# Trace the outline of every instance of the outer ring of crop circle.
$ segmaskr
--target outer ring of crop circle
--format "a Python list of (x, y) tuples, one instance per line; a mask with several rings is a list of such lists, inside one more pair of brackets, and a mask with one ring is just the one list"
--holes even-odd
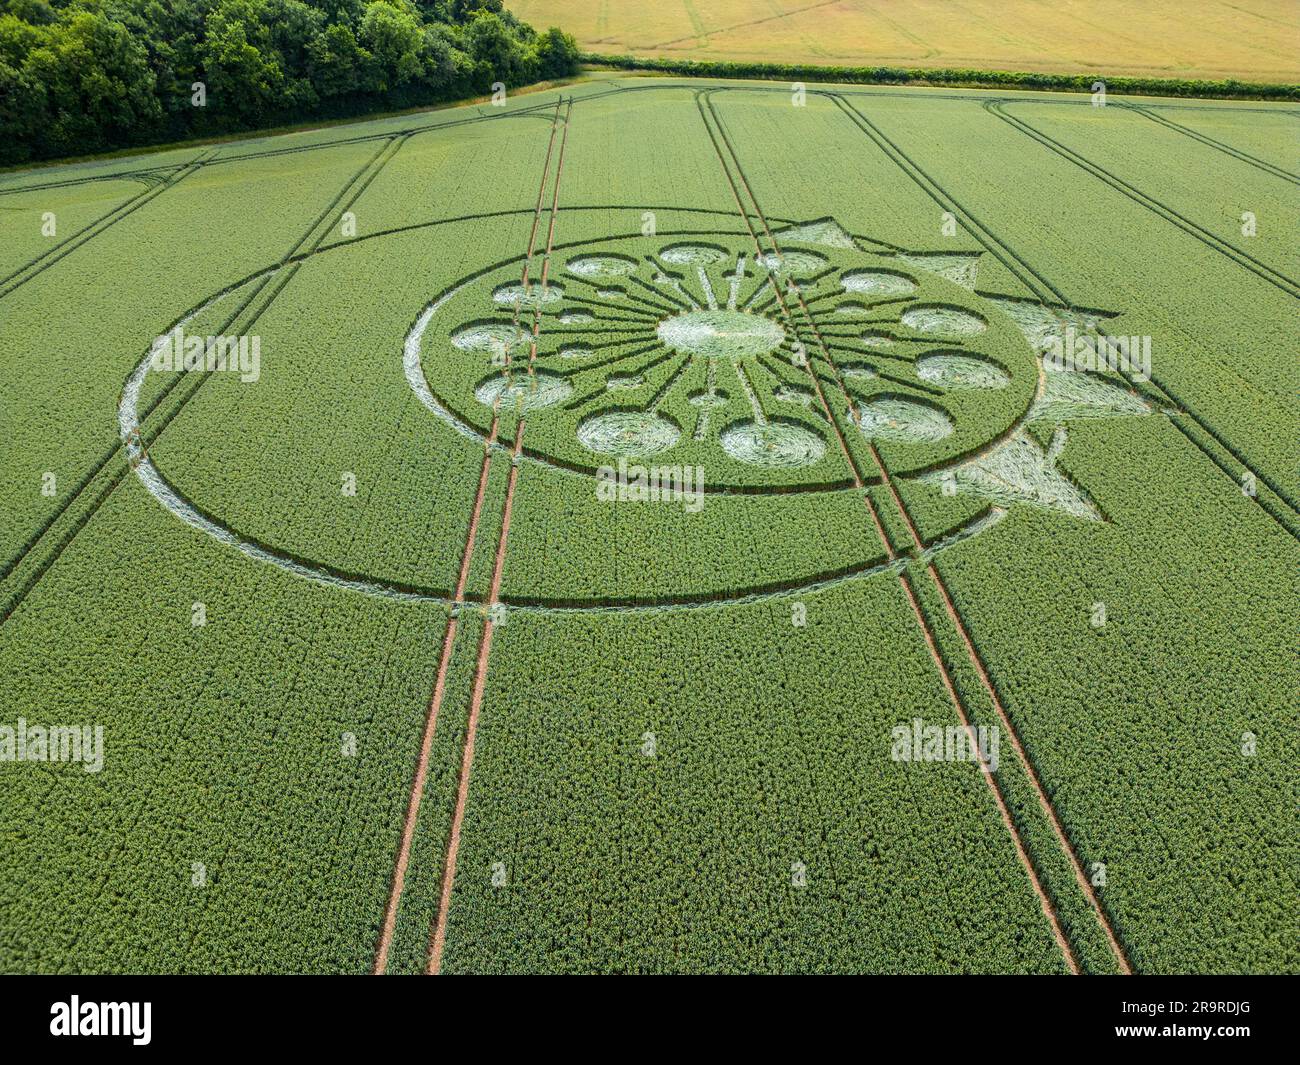
[[(298, 577), (367, 594), (399, 600), (432, 603), (454, 610), (460, 605), (448, 593), (342, 571), (328, 563), (314, 561), (243, 534), (181, 492), (158, 471), (145, 453), (141, 462), (132, 462), (138, 476), (147, 464), (169, 502), (146, 484), (146, 489), (178, 520), (207, 532), (223, 544)], [(546, 613), (636, 613), (723, 608), (732, 605), (804, 593), (848, 581), (866, 579), (896, 567), (897, 563), (873, 562), (834, 576), (811, 574), (803, 584), (756, 585), (734, 590), (732, 595), (611, 599), (605, 596), (586, 603), (550, 603), (536, 598), (503, 596), (502, 602), (520, 611)], [(279, 263), (255, 271), (193, 304), (168, 327), (167, 333), (219, 299), (283, 268)], [(466, 221), (462, 218), (450, 218), (380, 232), (315, 249), (304, 258), (346, 250), (379, 238)], [(973, 516), (930, 547), (932, 553), (968, 537), (1004, 513), (996, 508)], [(470, 282), (520, 259), (494, 264), (450, 286), (423, 308), (420, 317), (430, 313)], [(728, 212), (697, 208), (662, 208), (701, 214), (730, 216)], [(661, 236), (705, 236), (697, 231), (670, 231)], [(151, 356), (147, 350), (127, 379), (128, 383)], [(119, 425), (124, 420), (126, 384), (118, 408)], [(566, 473), (581, 473), (543, 460), (533, 460)], [(794, 486), (793, 490), (831, 491), (819, 486)], [(707, 233), (739, 238), (745, 234), (712, 230)], [(601, 239), (610, 240), (632, 239), (640, 234), (630, 233)], [(609, 208), (579, 207), (560, 211), (603, 211)], [(531, 209), (521, 208), (501, 215), (528, 215)], [(123, 424), (123, 447), (129, 450), (126, 429)], [(582, 241), (557, 247), (575, 247), (592, 242)], [(794, 224), (793, 220), (772, 219), (781, 224)], [(1013, 432), (1019, 419), (1002, 436)], [(140, 427), (137, 409), (134, 428)]]

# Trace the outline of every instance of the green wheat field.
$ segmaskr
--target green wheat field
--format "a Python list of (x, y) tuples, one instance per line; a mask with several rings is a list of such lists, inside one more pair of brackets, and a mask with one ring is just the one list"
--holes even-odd
[(1296, 601), (1300, 591), (1298, 113), (1286, 104), (824, 86), (607, 77), (475, 106), (0, 176), (0, 723), (0, 757), (45, 763), (5, 766), (0, 794), (0, 970), (44, 972), (814, 972), (1215, 973), (1300, 971)]

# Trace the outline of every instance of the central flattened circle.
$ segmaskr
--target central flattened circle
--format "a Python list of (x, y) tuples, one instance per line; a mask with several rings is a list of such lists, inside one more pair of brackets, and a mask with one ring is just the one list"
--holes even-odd
[(758, 315), (732, 310), (701, 310), (682, 313), (661, 321), (657, 328), (658, 336), (665, 346), (679, 353), (736, 359), (761, 355), (778, 349), (785, 340), (785, 333), (776, 322)]

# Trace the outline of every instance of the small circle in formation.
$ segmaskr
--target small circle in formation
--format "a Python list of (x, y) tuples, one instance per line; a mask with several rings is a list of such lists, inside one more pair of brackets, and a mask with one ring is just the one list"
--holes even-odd
[(754, 465), (776, 468), (794, 468), (810, 465), (820, 460), (825, 452), (825, 442), (814, 433), (800, 425), (788, 421), (773, 420), (763, 423), (752, 421), (734, 423), (721, 430), (719, 441), (725, 452), (737, 460)]
[(885, 396), (858, 405), (859, 422), (862, 433), (869, 438), (902, 442), (931, 442), (947, 438), (953, 431), (953, 423), (946, 413), (936, 407), (915, 401)]
[(492, 298), (498, 304), (512, 307), (517, 306), (530, 309), (556, 303), (562, 300), (565, 294), (563, 288), (553, 283), (543, 286), (538, 283), (530, 283), (527, 287), (516, 282), (499, 286), (493, 291)]
[(905, 275), (879, 270), (863, 270), (846, 273), (841, 277), (841, 285), (846, 292), (863, 293), (882, 296), (901, 295), (909, 294), (917, 289), (916, 283)]
[(591, 255), (576, 258), (568, 261), (566, 268), (570, 273), (580, 278), (596, 280), (609, 280), (630, 275), (636, 270), (638, 265), (635, 260), (627, 257), (614, 255)]
[(770, 272), (781, 277), (803, 278), (815, 273), (828, 263), (825, 258), (813, 252), (801, 250), (792, 250), (779, 253), (766, 253), (757, 258), (759, 265)]
[(680, 437), (680, 430), (671, 421), (649, 412), (624, 410), (591, 416), (577, 426), (578, 440), (589, 450), (599, 453), (628, 456), (640, 456), (658, 453), (672, 447)]
[(917, 376), (921, 379), (947, 388), (971, 388), (1002, 389), (1009, 384), (1010, 378), (1002, 368), (984, 359), (961, 354), (937, 353), (921, 357), (915, 364)]
[(658, 257), (664, 262), (675, 265), (687, 265), (706, 266), (721, 262), (728, 258), (728, 254), (720, 248), (711, 245), (695, 244), (676, 244), (663, 248)]
[(902, 324), (921, 333), (955, 336), (977, 335), (984, 332), (988, 324), (977, 315), (956, 307), (936, 304), (913, 307), (904, 312), (901, 317)]
[(496, 374), (481, 382), (475, 391), (476, 398), (486, 406), (494, 406), (499, 400), (503, 406), (514, 406), (522, 410), (533, 410), (546, 408), (562, 402), (573, 392), (572, 386), (566, 378), (542, 371), (534, 374)]
[(501, 323), (487, 323), (468, 326), (451, 335), (450, 340), (453, 345), (462, 350), (476, 352), (486, 352), (497, 355), (501, 355), (527, 344), (530, 340), (532, 334), (518, 326)]

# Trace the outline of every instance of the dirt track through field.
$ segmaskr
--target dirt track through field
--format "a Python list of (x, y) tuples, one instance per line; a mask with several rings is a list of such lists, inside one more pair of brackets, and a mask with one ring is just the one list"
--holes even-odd
[[(1102, 909), (1083, 875), (1081, 866), (1011, 724), (985, 672), (971, 640), (954, 609), (949, 614), (989, 692), (1025, 770), (1090, 903), (1123, 972), (1130, 972), (1127, 960)], [(1040, 879), (993, 773), (982, 773), (1019, 858), (1071, 973), (1081, 972), (1074, 951), (1062, 927), (1054, 903)], [(701, 113), (740, 210), (760, 255), (762, 248), (729, 170), (733, 166), (774, 253), (780, 258), (783, 253), (762, 212), (719, 116), (704, 92), (699, 95)], [(905, 570), (897, 576), (960, 722), (974, 743), (971, 721), (940, 654), (936, 637), (917, 600)], [(924, 551), (919, 535), (874, 445), (868, 446), (879, 475), (911, 537), (917, 557)], [(821, 351), (844, 396), (851, 421), (858, 423), (847, 388), (801, 293), (793, 292)], [(830, 410), (810, 360), (805, 361), (821, 402), (846, 456), (850, 454), (841, 430)], [(876, 532), (891, 562), (897, 557), (869, 495), (863, 495)], [(784, 316), (792, 331), (798, 328), (773, 273), (768, 273)], [(932, 563), (926, 567), (947, 605), (952, 605)], [(861, 488), (865, 480), (850, 456), (856, 484)], [(717, 137), (709, 124), (709, 116), (717, 126)], [(729, 166), (719, 139), (732, 159)]]
[[(458, 619), (454, 612), (444, 634), (434, 688), (430, 699), (403, 823), (403, 828), (373, 967), (373, 974), (382, 975), (386, 969), (420, 807), (427, 779), (428, 765), (439, 714), (445, 693), (446, 680), (458, 627)], [(499, 425), (499, 396), (488, 439), (485, 445), (479, 480), (461, 560), (454, 600), (462, 602), (471, 566)], [(558, 123), (559, 105), (557, 101), (524, 262), (520, 284), (527, 286)], [(517, 469), (515, 463), (511, 469), (504, 521), (508, 524), (508, 515)], [(465, 744), (472, 753), (474, 723), (477, 715), (472, 712), (470, 730)], [(516, 434), (516, 458), (522, 437), (523, 422), (520, 421)], [(494, 574), (493, 592), (489, 602), (494, 600), (499, 582)], [(463, 807), (463, 798), (458, 796), (457, 823)], [(484, 671), (486, 662), (480, 649), (479, 671)], [(513, 322), (518, 323), (519, 307), (516, 303)], [(485, 627), (484, 638), (490, 634), (491, 621)], [(537, 326), (535, 322), (533, 346), (535, 352)], [(453, 826), (453, 837), (459, 834), (456, 822)], [(475, 688), (479, 691), (479, 679), (476, 675)], [(509, 355), (507, 351), (506, 368), (508, 372)]]
[[(498, 605), (507, 548), (513, 502), (517, 484), (526, 419), (521, 417), (517, 423), (500, 529), (487, 603), (488, 613), (480, 640), (458, 782), (456, 801), (443, 864), (438, 912), (430, 937), (425, 972), (431, 975), (440, 974), (454, 887), (460, 842), (472, 770), (478, 724), (482, 708), (493, 636), (498, 623), (494, 611)], [(552, 197), (540, 282), (542, 294), (547, 291), (565, 150), (572, 110), (571, 98), (563, 120), (556, 118), (562, 129), (554, 176)], [(542, 300), (538, 299), (534, 309), (527, 372), (532, 377), (540, 329)], [(538, 205), (523, 274), (527, 279), (543, 196), (539, 192)], [(547, 175), (544, 171), (541, 185), (544, 189)], [(547, 166), (549, 171), (550, 151), (548, 147)]]

